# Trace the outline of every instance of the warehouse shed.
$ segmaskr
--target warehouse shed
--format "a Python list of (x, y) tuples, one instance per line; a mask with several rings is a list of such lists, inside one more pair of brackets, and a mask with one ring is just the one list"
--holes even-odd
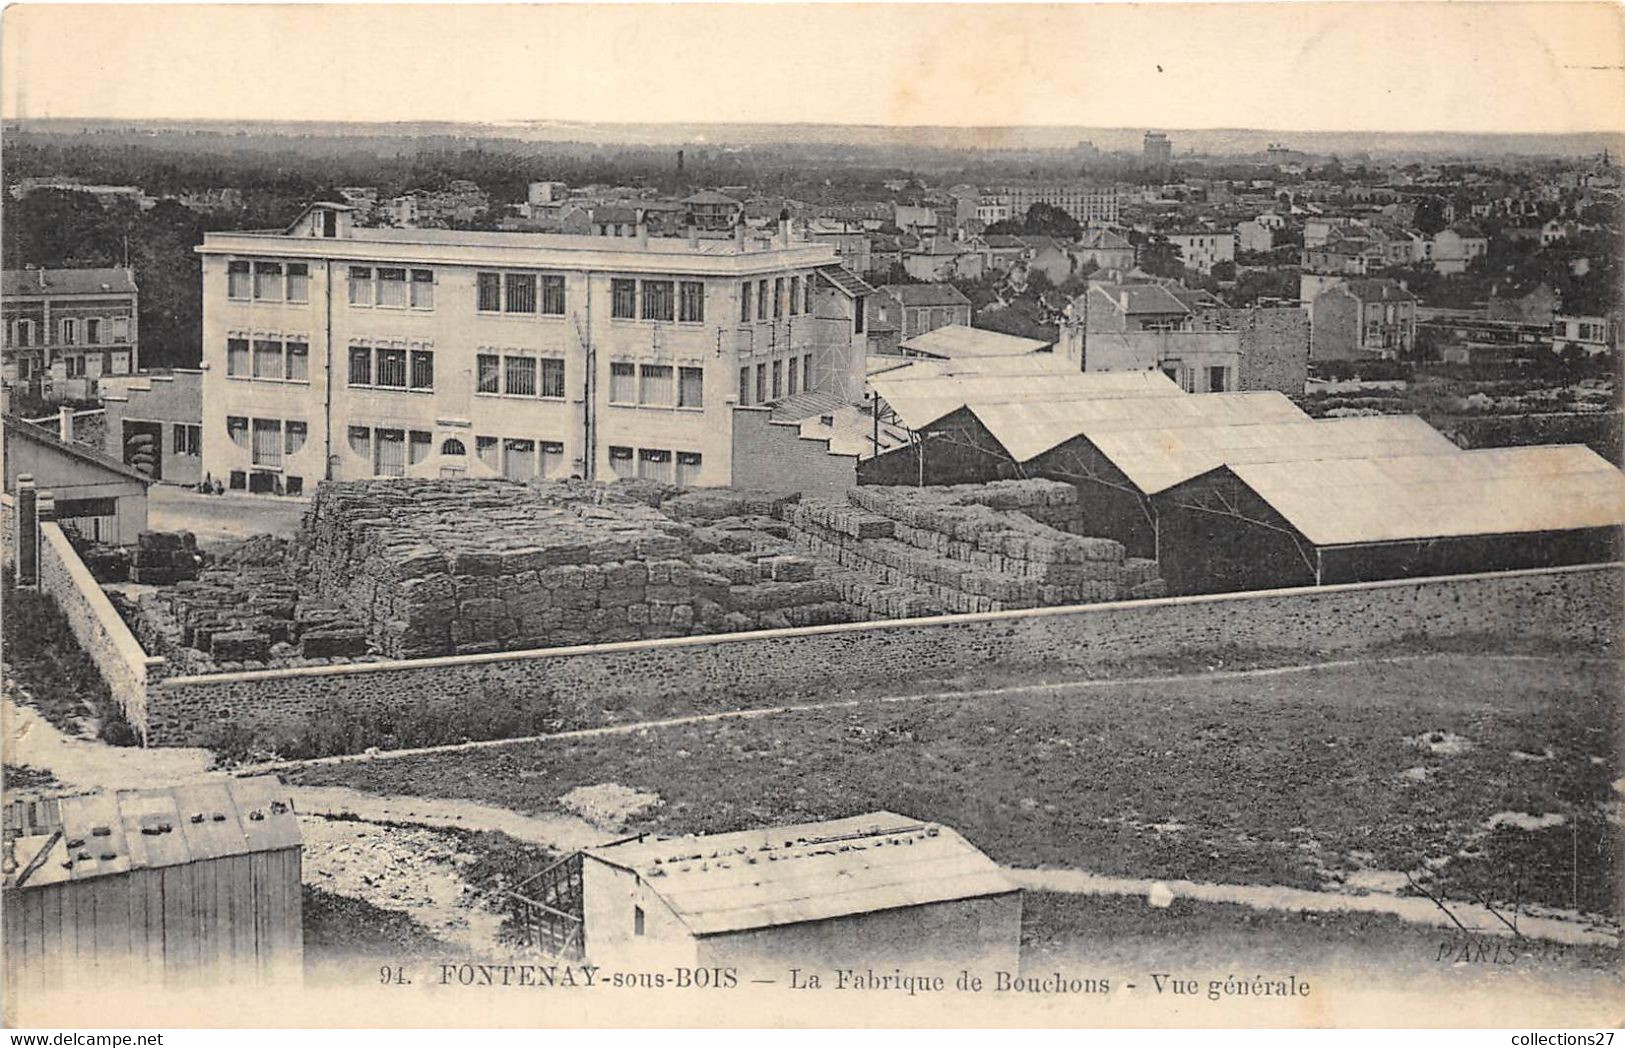
[(1481, 449), (1452, 454), (1340, 460), (1310, 468), (1303, 462), (1236, 462), (1213, 469), (1155, 495), (1162, 569), (1176, 593), (1217, 592), (1611, 562), (1621, 556), (1620, 528), (1625, 522), (1625, 473), (1582, 445)]
[(981, 357), (1009, 357), (1048, 352), (1054, 342), (1031, 339), (963, 325), (946, 325), (915, 336), (900, 343), (899, 348), (908, 356), (919, 356), (950, 360)]
[(273, 775), (174, 787), (12, 802), (4, 810), (4, 914), (5, 968), (8, 984), (55, 986), (110, 975), (131, 983), (211, 985), (224, 981), (277, 981), (298, 976), (302, 969), (301, 836), (290, 793)]
[[(1244, 408), (1237, 416), (1215, 424), (1177, 424), (1143, 428), (1098, 424), (1033, 458), (1025, 465), (1029, 475), (1070, 482), (1078, 487), (1094, 533), (1123, 542), (1132, 556), (1161, 557), (1154, 495), (1226, 463), (1295, 462), (1312, 471), (1310, 463), (1335, 460), (1454, 454), (1460, 450), (1448, 438), (1416, 416), (1397, 416), (1315, 420), (1266, 400)], [(1202, 405), (1225, 396), (1247, 397), (1239, 394), (1190, 398)], [(1174, 423), (1190, 423), (1189, 418), (1175, 418)]]
[(586, 953), (595, 965), (649, 968), (655, 963), (701, 967), (729, 966), (782, 979), (789, 966), (810, 970), (868, 965), (953, 970), (969, 964), (1015, 971), (1019, 953), (1021, 894), (994, 862), (949, 827), (882, 811), (837, 820), (676, 839), (637, 839), (583, 851), (581, 877)]

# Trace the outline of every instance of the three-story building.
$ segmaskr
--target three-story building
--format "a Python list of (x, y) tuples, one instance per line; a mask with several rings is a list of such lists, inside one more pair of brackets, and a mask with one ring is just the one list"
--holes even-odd
[(840, 267), (832, 247), (793, 240), (786, 220), (770, 238), (756, 238), (739, 225), (731, 237), (593, 236), (355, 227), (344, 205), (314, 204), (288, 230), (208, 233), (202, 246), (204, 292), (203, 471), (235, 488), (298, 493), (319, 480), (383, 476), (648, 477), (685, 485), (729, 485), (736, 465), (733, 414), (806, 390), (830, 391), (856, 401), (862, 398), (865, 284)]

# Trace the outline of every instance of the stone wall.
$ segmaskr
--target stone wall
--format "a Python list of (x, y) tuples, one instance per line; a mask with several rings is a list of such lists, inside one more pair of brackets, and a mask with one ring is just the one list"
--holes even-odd
[(72, 627), (76, 639), (97, 666), (132, 728), (145, 740), (150, 738), (148, 693), (151, 682), (162, 674), (165, 660), (147, 655), (81, 559), (57, 522), (40, 521), (40, 589), (53, 597)]
[(1621, 568), (1607, 565), (1201, 597), (1164, 598), (1123, 603), (831, 626), (367, 665), (171, 678), (151, 687), (148, 714), (152, 740), (164, 744), (204, 743), (222, 724), (239, 723), (257, 732), (290, 732), (338, 707), (391, 711), (411, 702), (456, 701), (487, 690), (548, 689), (561, 696), (591, 696), (590, 707), (605, 723), (829, 698), (850, 687), (905, 689), (924, 674), (943, 675), (999, 664), (1013, 669), (1072, 670), (1223, 649), (1298, 650), (1318, 656), (1359, 650), (1398, 639), (1496, 636), (1544, 639), (1563, 646), (1612, 644), (1620, 627)]

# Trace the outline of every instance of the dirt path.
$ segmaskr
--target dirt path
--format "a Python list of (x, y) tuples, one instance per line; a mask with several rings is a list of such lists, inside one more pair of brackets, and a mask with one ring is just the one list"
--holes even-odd
[[(1115, 877), (1074, 870), (1008, 868), (1005, 873), (1023, 889), (1069, 894), (1132, 895), (1147, 896), (1165, 890), (1174, 897), (1292, 912), (1359, 912), (1391, 914), (1407, 922), (1458, 930), (1458, 924), (1474, 934), (1514, 937), (1514, 932), (1485, 906), (1448, 900), (1449, 916), (1427, 898), (1378, 893), (1355, 895), (1276, 886), (1236, 885)], [(1620, 946), (1619, 930), (1597, 925), (1572, 912), (1543, 910), (1540, 915), (1522, 914), (1517, 918), (1517, 929), (1526, 937), (1571, 945)]]
[(0, 710), (0, 727), (4, 727), (0, 747), (6, 764), (27, 766), (52, 773), (63, 785), (75, 789), (128, 789), (184, 783), (219, 776), (209, 770), (214, 757), (204, 749), (115, 747), (96, 740), (68, 735), (30, 707), (19, 704), (7, 695)]

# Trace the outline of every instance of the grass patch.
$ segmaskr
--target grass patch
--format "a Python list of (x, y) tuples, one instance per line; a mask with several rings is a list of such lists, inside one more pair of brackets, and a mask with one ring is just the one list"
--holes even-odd
[(126, 746), (139, 744), (139, 738), (126, 720), (98, 668), (80, 646), (64, 614), (51, 596), (38, 590), (18, 589), (8, 571), (0, 581), (5, 607), (3, 638), (7, 674), (17, 698), (38, 710), (51, 723), (69, 734), (79, 734), (87, 720), (96, 723), (98, 737), (108, 744)]
[[(1621, 764), (1612, 739), (1620, 715), (1617, 666), (1583, 660), (1518, 662), (1443, 655), (1423, 661), (1330, 668), (1263, 678), (1096, 684), (1026, 696), (884, 704), (696, 724), (595, 738), (558, 740), (481, 751), (302, 769), (289, 773), (299, 783), (345, 785), (385, 793), (463, 798), (530, 811), (556, 811), (558, 798), (576, 786), (613, 782), (660, 794), (666, 803), (629, 828), (668, 834), (701, 833), (889, 809), (950, 824), (1005, 865), (1081, 868), (1109, 874), (1320, 888), (1357, 868), (1414, 870), (1430, 859), (1448, 865), (1486, 836), (1485, 822), (1498, 811), (1563, 812), (1606, 804)], [(1618, 828), (1583, 843), (1579, 859), (1604, 884), (1618, 878)], [(1570, 871), (1571, 841), (1531, 837), (1529, 859)], [(1450, 756), (1428, 754), (1407, 740), (1438, 731), (1460, 735), (1472, 745)], [(1530, 881), (1524, 900), (1567, 908), (1572, 901), (1555, 878)], [(1514, 761), (1511, 751), (1546, 748), (1555, 760)], [(1587, 897), (1600, 913), (1617, 914), (1616, 899)], [(1444, 877), (1438, 882), (1456, 898), (1463, 885)]]
[(444, 956), (453, 951), (418, 922), (406, 914), (381, 908), (359, 899), (304, 885), (302, 916), (306, 965), (317, 965), (359, 957), (373, 957), (393, 961)]
[(50, 771), (25, 765), (4, 764), (2, 775), (6, 793), (46, 791), (60, 789), (63, 785)]

